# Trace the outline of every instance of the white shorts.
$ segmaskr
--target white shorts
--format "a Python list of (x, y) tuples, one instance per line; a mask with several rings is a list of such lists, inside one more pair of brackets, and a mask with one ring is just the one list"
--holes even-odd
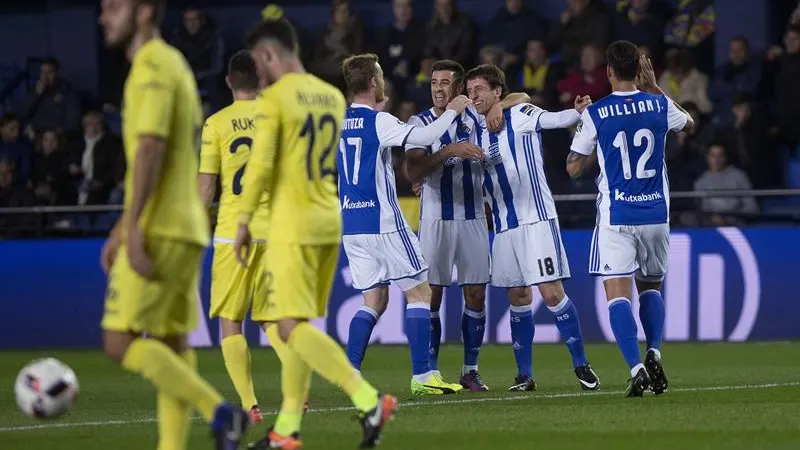
[(348, 259), (354, 288), (364, 291), (368, 291), (380, 285), (386, 285), (393, 282), (404, 291), (408, 290), (426, 281), (428, 267), (422, 255), (417, 237), (407, 229), (391, 233), (348, 235), (343, 235), (343, 246)]
[(635, 273), (637, 279), (645, 281), (661, 281), (665, 276), (668, 262), (670, 233), (669, 224), (653, 224), (651, 225), (617, 226), (597, 226), (594, 230), (590, 255), (589, 268), (590, 274), (608, 277), (627, 276)]
[(450, 286), (452, 282), (452, 272), (455, 265), (457, 272), (457, 280), (459, 285), (479, 284), (488, 284), (490, 274), (490, 261), (487, 223), (485, 218), (470, 220), (457, 220), (423, 219), (420, 222), (419, 239), (422, 252), (430, 266), (428, 277), (430, 283), (442, 286)]
[(491, 284), (497, 287), (523, 287), (570, 278), (570, 271), (560, 234), (559, 224), (557, 218), (530, 224), (523, 224), (516, 228), (501, 232), (495, 236), (492, 247), (492, 261)]

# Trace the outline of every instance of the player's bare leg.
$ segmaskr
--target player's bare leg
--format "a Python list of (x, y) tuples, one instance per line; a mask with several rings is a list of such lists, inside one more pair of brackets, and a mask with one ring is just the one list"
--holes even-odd
[(631, 376), (626, 392), (627, 397), (641, 397), (650, 386), (650, 379), (642, 362), (637, 337), (638, 331), (631, 307), (632, 283), (630, 275), (618, 277), (606, 278), (604, 282), (609, 310), (609, 317), (612, 329), (619, 347), (630, 369)]
[(221, 344), (224, 362), (230, 378), (241, 401), (242, 406), (249, 412), (250, 422), (255, 423), (261, 423), (263, 419), (254, 391), (251, 368), (251, 353), (242, 331), (242, 321), (238, 321), (220, 317), (222, 339)]
[(378, 285), (372, 289), (363, 292), (364, 304), (357, 312), (351, 320), (349, 328), (349, 334), (346, 351), (349, 361), (356, 369), (360, 371), (373, 330), (379, 319), (385, 311), (388, 305), (389, 294), (388, 289), (388, 285)]
[(510, 323), (513, 349), (518, 371), (513, 384), (507, 389), (510, 391), (535, 391), (536, 385), (532, 368), (532, 345), (534, 334), (534, 324), (532, 314), (532, 287), (510, 287), (508, 291), (508, 298), (511, 306)]
[(553, 316), (554, 321), (566, 346), (571, 354), (574, 372), (583, 390), (596, 390), (600, 388), (600, 381), (588, 360), (583, 343), (580, 321), (577, 309), (564, 290), (562, 281), (558, 280), (537, 285), (544, 303)]
[(665, 314), (665, 308), (663, 298), (661, 294), (662, 281), (648, 280), (643, 280), (637, 277), (635, 281), (639, 295), (639, 316), (646, 336), (647, 348), (644, 364), (651, 381), (651, 389), (654, 394), (659, 395), (666, 391), (668, 387), (668, 381), (662, 365), (660, 348), (663, 337)]
[(462, 337), (464, 344), (464, 360), (461, 373), (460, 384), (466, 389), (477, 392), (488, 391), (489, 389), (483, 381), (478, 371), (478, 357), (484, 336), (486, 317), (485, 307), (486, 295), (486, 285), (478, 284), (474, 285), (464, 285), (462, 288), (465, 306), (462, 316)]
[(438, 363), (439, 350), (441, 342), (442, 332), (442, 326), (440, 314), (440, 310), (445, 288), (443, 286), (430, 284), (431, 294), (430, 306), (431, 310), (431, 326), (430, 349), (429, 362), (431, 370), (440, 374)]

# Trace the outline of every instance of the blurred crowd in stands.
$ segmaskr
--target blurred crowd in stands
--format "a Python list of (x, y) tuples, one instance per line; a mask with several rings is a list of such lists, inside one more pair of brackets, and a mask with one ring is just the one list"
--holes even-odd
[[(800, 158), (794, 151), (800, 142), (800, 24), (800, 4), (788, 20), (782, 41), (757, 55), (743, 36), (729, 40), (727, 62), (716, 68), (714, 51), (715, 13), (713, 0), (678, 0), (672, 3), (655, 0), (566, 0), (566, 8), (553, 23), (537, 15), (529, 0), (504, 0), (491, 20), (478, 20), (459, 10), (456, 0), (434, 0), (433, 17), (423, 18), (414, 12), (412, 0), (393, 0), (393, 21), (387, 28), (369, 29), (345, 0), (332, 0), (329, 23), (320, 30), (299, 29), (302, 57), (309, 71), (343, 88), (340, 62), (349, 55), (369, 51), (378, 54), (388, 82), (390, 102), (385, 108), (404, 120), (430, 106), (430, 66), (436, 59), (454, 59), (468, 69), (479, 63), (494, 63), (505, 71), (510, 90), (527, 92), (538, 106), (552, 111), (568, 108), (576, 95), (589, 95), (596, 100), (610, 93), (604, 62), (604, 49), (613, 39), (631, 40), (653, 59), (662, 90), (689, 110), (700, 125), (695, 131), (670, 135), (666, 156), (672, 191), (796, 187), (800, 184), (785, 168)], [(119, 107), (100, 102), (91, 109), (59, 74), (59, 62), (48, 58), (41, 65), (40, 78), (23, 103), (0, 119), (0, 207), (40, 205), (84, 205), (121, 203), (125, 160), (117, 128), (105, 122)], [(225, 105), (229, 98), (224, 85), (225, 56), (235, 49), (226, 49), (214, 19), (198, 9), (185, 10), (181, 27), (166, 32), (164, 37), (184, 53), (195, 74), (209, 113)], [(752, 198), (706, 198), (702, 200), (674, 200), (674, 221), (686, 224), (736, 224), (763, 207)], [(596, 193), (593, 173), (576, 180), (568, 179), (565, 166), (572, 130), (545, 131), (543, 141), (549, 183), (555, 193)], [(579, 217), (575, 223), (593, 223), (594, 202), (560, 204), (563, 216)], [(282, 8), (272, 4), (261, 12), (264, 19), (283, 17)], [(401, 195), (414, 195), (401, 170), (396, 170)], [(57, 218), (56, 226), (71, 227), (70, 219)], [(398, 149), (395, 161), (402, 167), (402, 150)]]

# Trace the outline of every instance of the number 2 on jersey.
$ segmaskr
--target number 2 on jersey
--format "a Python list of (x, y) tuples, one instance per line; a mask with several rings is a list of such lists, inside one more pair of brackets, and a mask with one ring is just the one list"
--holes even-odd
[[(644, 128), (635, 132), (633, 139), (633, 143), (634, 147), (641, 147), (643, 144), (643, 140), (646, 140), (645, 149), (638, 161), (636, 165), (636, 179), (646, 179), (651, 178), (656, 175), (656, 169), (645, 169), (646, 165), (653, 153), (655, 141), (655, 136), (651, 130)], [(614, 147), (620, 150), (624, 178), (630, 181), (632, 175), (630, 155), (627, 138), (625, 131), (620, 131), (616, 136), (613, 142)]]
[[(232, 182), (232, 193), (235, 195), (240, 195), (242, 191), (241, 181), (243, 177), (247, 164), (246, 162), (234, 174)], [(252, 145), (252, 139), (248, 137), (239, 137), (233, 141), (229, 149), (230, 154), (236, 154), (240, 146), (247, 146), (249, 149)]]
[(347, 155), (348, 147), (354, 147), (354, 164), (352, 176), (352, 184), (357, 186), (359, 179), (359, 174), (362, 145), (362, 138), (350, 137), (345, 140), (344, 138), (340, 139), (339, 146), (339, 150), (342, 155), (343, 166), (345, 179), (348, 184), (351, 184), (351, 180), (349, 174), (347, 164)]
[(313, 114), (309, 114), (300, 133), (300, 137), (304, 137), (308, 136), (308, 143), (306, 159), (307, 177), (310, 181), (314, 179), (313, 156), (317, 131), (322, 132), (326, 127), (331, 129), (331, 134), (330, 141), (327, 143), (318, 159), (319, 173), (319, 179), (329, 176), (335, 176), (335, 163), (329, 160), (330, 154), (335, 145), (339, 133), (335, 118), (330, 114), (323, 115), (315, 126)]

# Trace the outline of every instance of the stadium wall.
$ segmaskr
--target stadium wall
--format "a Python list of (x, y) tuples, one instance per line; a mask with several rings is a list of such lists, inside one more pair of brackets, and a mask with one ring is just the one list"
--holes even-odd
[[(800, 254), (800, 228), (718, 229), (673, 230), (669, 274), (665, 282), (666, 316), (666, 339), (672, 341), (709, 341), (788, 340), (800, 338), (800, 303), (792, 293)], [(0, 241), (0, 304), (3, 308), (0, 318), (0, 349), (64, 347), (92, 348), (101, 346), (99, 323), (102, 312), (105, 280), (98, 263), (102, 240)], [(614, 341), (607, 323), (607, 310), (601, 282), (586, 273), (591, 231), (564, 231), (563, 240), (574, 277), (565, 283), (567, 292), (578, 307), (586, 341)], [(361, 303), (360, 293), (352, 288), (346, 257), (342, 256), (329, 307), (329, 315), (315, 323), (341, 342), (347, 342), (349, 321)], [(375, 330), (374, 341), (387, 344), (405, 343), (403, 314), (404, 302), (401, 292), (392, 287), (390, 306)], [(506, 343), (510, 341), (508, 306), (504, 292), (499, 289), (489, 289), (486, 342)], [(199, 305), (203, 319), (190, 339), (195, 346), (213, 346), (219, 344), (219, 326), (216, 320), (207, 320), (211, 252), (206, 257)], [(457, 288), (447, 290), (443, 316), (444, 341), (460, 342), (461, 297)], [(536, 293), (535, 298), (536, 342), (555, 342), (560, 338), (550, 316)], [(250, 342), (266, 345), (266, 340), (254, 324), (248, 324), (246, 332)]]

